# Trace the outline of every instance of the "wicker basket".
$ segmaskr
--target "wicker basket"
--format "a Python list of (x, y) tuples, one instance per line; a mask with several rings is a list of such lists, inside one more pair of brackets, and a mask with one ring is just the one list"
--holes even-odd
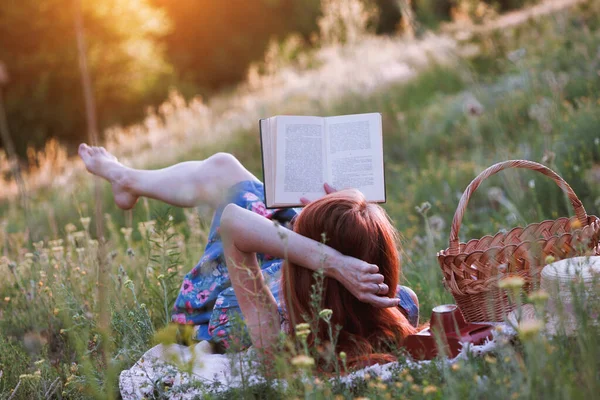
[[(468, 322), (484, 322), (502, 321), (515, 306), (508, 301), (507, 292), (498, 288), (498, 281), (507, 276), (521, 276), (525, 281), (524, 291), (527, 293), (539, 286), (540, 271), (544, 267), (546, 256), (551, 255), (557, 260), (588, 254), (598, 254), (598, 243), (600, 236), (600, 220), (595, 216), (588, 216), (581, 202), (567, 183), (553, 171), (543, 165), (534, 162), (521, 160), (512, 160), (493, 165), (482, 172), (469, 184), (462, 196), (452, 222), (449, 248), (438, 253), (438, 260), (443, 273), (445, 286), (451, 292)], [(459, 243), (459, 230), (469, 200), (472, 194), (485, 179), (506, 168), (522, 168), (534, 170), (552, 178), (568, 197), (575, 211), (576, 216), (572, 218), (561, 218), (528, 225), (526, 228), (518, 227), (506, 232), (471, 240), (467, 243)]]

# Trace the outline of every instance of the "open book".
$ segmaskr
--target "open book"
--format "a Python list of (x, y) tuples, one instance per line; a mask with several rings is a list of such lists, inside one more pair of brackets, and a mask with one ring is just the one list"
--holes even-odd
[(386, 202), (384, 174), (381, 114), (375, 113), (329, 117), (297, 116), (277, 116), (260, 120), (260, 129), (266, 204), (267, 208), (301, 206), (300, 198), (305, 197), (312, 201), (325, 195), (323, 184), (328, 183), (336, 189), (355, 188), (361, 191), (370, 202)]

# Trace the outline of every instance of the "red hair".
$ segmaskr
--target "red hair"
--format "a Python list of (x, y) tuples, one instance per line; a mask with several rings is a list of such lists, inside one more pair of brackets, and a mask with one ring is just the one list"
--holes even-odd
[[(309, 204), (298, 216), (294, 224), (294, 232), (321, 242), (324, 234), (327, 245), (348, 256), (354, 257), (377, 266), (390, 290), (387, 296), (394, 297), (401, 270), (397, 245), (397, 233), (384, 210), (376, 204), (367, 203), (362, 193), (356, 190), (351, 189), (335, 192)], [(399, 346), (406, 336), (416, 332), (398, 307), (380, 309), (360, 301), (335, 279), (325, 277), (320, 309), (329, 309), (333, 311), (331, 322), (332, 326), (342, 326), (334, 353), (344, 351), (347, 355), (347, 365), (351, 367), (394, 361), (391, 351)], [(288, 262), (283, 271), (284, 296), (292, 327), (300, 323), (318, 320), (310, 306), (311, 286), (315, 284), (314, 272)], [(329, 334), (324, 321), (319, 321), (318, 342), (324, 344), (330, 341)], [(312, 333), (308, 339), (310, 344), (314, 344), (316, 339)]]

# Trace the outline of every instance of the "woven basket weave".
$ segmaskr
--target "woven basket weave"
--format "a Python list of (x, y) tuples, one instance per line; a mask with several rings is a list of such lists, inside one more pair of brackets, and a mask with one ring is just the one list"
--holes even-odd
[[(443, 273), (445, 286), (451, 292), (468, 322), (487, 322), (502, 321), (515, 306), (508, 301), (507, 292), (498, 288), (498, 280), (508, 276), (519, 276), (525, 280), (524, 292), (528, 293), (539, 286), (540, 272), (547, 256), (551, 255), (557, 260), (583, 255), (595, 255), (599, 253), (600, 221), (597, 216), (588, 216), (581, 202), (567, 183), (553, 171), (543, 165), (534, 162), (522, 160), (511, 160), (493, 165), (482, 172), (469, 184), (462, 196), (452, 222), (449, 248), (438, 253), (438, 260)], [(485, 179), (507, 168), (522, 168), (537, 171), (553, 179), (568, 197), (575, 211), (576, 216), (571, 218), (562, 218), (532, 224), (478, 239), (473, 239), (466, 243), (459, 243), (459, 231), (468, 202), (473, 193)]]

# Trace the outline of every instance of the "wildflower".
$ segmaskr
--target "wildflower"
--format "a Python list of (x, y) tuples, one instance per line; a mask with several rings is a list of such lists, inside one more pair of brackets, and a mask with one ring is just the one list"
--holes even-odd
[(310, 333), (310, 330), (302, 330), (296, 332), (296, 337), (300, 339), (302, 341), (306, 340), (306, 339)]
[(528, 184), (529, 188), (534, 189), (535, 187), (535, 180), (531, 179), (532, 180), (529, 180)]
[(4, 299), (5, 302), (7, 303), (11, 301), (11, 298), (8, 296), (7, 295)]
[(486, 355), (484, 358), (485, 361), (490, 364), (496, 364), (496, 359), (493, 357)]
[(347, 359), (347, 354), (343, 351), (339, 353), (340, 358), (343, 362), (344, 361)]
[(543, 304), (548, 300), (549, 296), (547, 292), (543, 290), (538, 290), (534, 292), (532, 292), (529, 296), (529, 300), (536, 304), (536, 305), (540, 305)]
[(59, 308), (54, 308), (53, 311), (53, 315), (57, 316), (59, 314), (60, 310)]
[(436, 386), (432, 385), (429, 385), (423, 388), (423, 394), (428, 395), (426, 394), (434, 393), (438, 391), (438, 389)]
[(160, 274), (160, 276), (159, 274), (157, 278), (160, 282), (160, 280), (164, 280), (165, 278), (164, 274)]
[(518, 276), (509, 276), (499, 281), (498, 285), (500, 288), (507, 289), (518, 289), (522, 287), (525, 283), (524, 279)]
[(122, 227), (120, 230), (123, 235), (126, 242), (128, 242), (130, 241), (133, 230), (132, 228), (128, 228)]
[(452, 364), (451, 368), (453, 371), (457, 371), (460, 370), (460, 365), (458, 363), (453, 363), (455, 364)]
[(555, 257), (551, 256), (553, 255), (548, 255), (545, 259), (545, 264), (547, 265), (553, 263), (555, 261)]
[(154, 226), (156, 223), (156, 221), (151, 220), (149, 221), (143, 222), (139, 222), (138, 225), (138, 229), (141, 234), (145, 237), (148, 234), (150, 234), (154, 232)]
[(398, 389), (401, 389), (403, 387), (403, 383), (399, 382), (396, 382), (395, 385)]
[(309, 368), (315, 364), (315, 360), (311, 357), (304, 355), (299, 355), (291, 359), (292, 366), (293, 365), (302, 368)]
[(582, 225), (581, 223), (578, 219), (571, 222), (571, 229), (578, 229), (582, 227)]
[(493, 202), (501, 203), (504, 201), (505, 197), (504, 193), (502, 189), (498, 187), (491, 187), (487, 192), (488, 199)]
[(535, 337), (539, 333), (543, 326), (542, 321), (535, 319), (530, 319), (532, 320), (527, 320), (520, 324), (518, 330), (520, 338), (524, 341), (530, 340)]
[(91, 218), (89, 217), (82, 217), (81, 216), (80, 221), (85, 231), (89, 231), (90, 221), (91, 223)]
[(64, 247), (62, 246), (56, 246), (52, 248), (52, 252), (54, 253), (54, 257), (58, 260), (62, 259), (62, 258), (64, 254)]
[(434, 232), (438, 233), (443, 231), (445, 228), (446, 224), (444, 220), (441, 216), (437, 215), (432, 215), (428, 220), (430, 229)]
[(45, 361), (44, 359), (40, 359), (40, 360), (34, 362), (34, 365), (38, 367), (40, 367)]
[(134, 286), (134, 284), (131, 279), (127, 279), (124, 283), (124, 286), (132, 290), (133, 290)]
[(307, 323), (299, 323), (301, 324), (297, 324), (295, 328), (296, 328), (296, 331), (309, 330), (310, 332), (310, 325)]
[(63, 241), (62, 239), (58, 239), (56, 240), (52, 240), (48, 242), (49, 247), (51, 248), (61, 246), (63, 245)]
[(147, 307), (145, 303), (141, 303), (140, 306), (140, 308), (145, 310), (146, 308)]
[(69, 223), (64, 228), (66, 233), (70, 234), (76, 231), (77, 229), (75, 225), (71, 223)]
[(424, 202), (419, 206), (414, 207), (419, 214), (424, 215), (431, 209), (431, 204), (428, 202)]
[(555, 159), (556, 155), (554, 152), (548, 151), (546, 152), (545, 152), (543, 157), (542, 158), (542, 163), (552, 165)]
[(33, 260), (34, 256), (34, 254), (29, 252), (25, 254), (25, 259), (29, 261)]
[(333, 313), (334, 312), (330, 309), (324, 309), (319, 312), (319, 317), (327, 321), (329, 321)]
[(466, 114), (470, 116), (479, 116), (483, 114), (484, 110), (484, 106), (473, 96), (469, 96), (466, 100), (463, 107)]
[(23, 381), (36, 381), (40, 380), (41, 376), (41, 372), (40, 374), (23, 374), (19, 376), (19, 379)]

